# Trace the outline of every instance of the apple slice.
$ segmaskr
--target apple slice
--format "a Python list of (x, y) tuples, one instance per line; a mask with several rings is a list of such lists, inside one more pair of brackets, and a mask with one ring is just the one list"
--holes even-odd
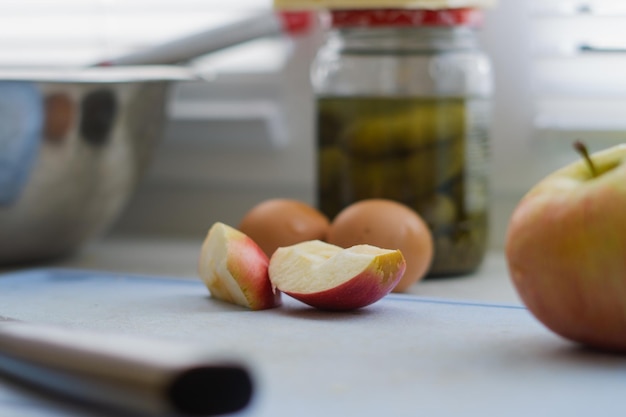
[(253, 240), (243, 233), (218, 221), (210, 229), (202, 246), (199, 261), (199, 274), (212, 296), (217, 299), (236, 304), (255, 310), (267, 309), (279, 306), (281, 302), (281, 294), (273, 289), (268, 277), (268, 270), (269, 260), (267, 256)]
[(401, 279), (406, 267), (406, 262), (400, 250), (390, 250), (363, 244), (344, 249), (338, 246), (316, 240), (312, 240), (277, 249), (270, 259), (269, 276), (273, 287), (313, 307), (328, 310), (349, 310), (364, 307), (377, 301), (389, 293)]

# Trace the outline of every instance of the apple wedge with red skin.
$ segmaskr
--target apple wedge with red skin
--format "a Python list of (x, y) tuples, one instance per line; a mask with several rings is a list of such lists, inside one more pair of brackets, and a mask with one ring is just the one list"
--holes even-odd
[(227, 302), (240, 305), (253, 310), (259, 310), (273, 308), (281, 305), (281, 295), (272, 288), (268, 275), (269, 258), (252, 239), (243, 233), (225, 224), (217, 222), (210, 229), (202, 245), (198, 268), (200, 277), (213, 297)]
[(316, 239), (277, 249), (270, 259), (269, 276), (274, 288), (310, 306), (324, 310), (352, 310), (367, 306), (379, 300), (389, 293), (401, 279), (406, 267), (406, 261), (400, 251), (384, 249), (369, 245), (358, 245), (345, 249)]
[(596, 348), (626, 352), (626, 145), (620, 145), (595, 153), (589, 157), (585, 148), (581, 151), (587, 158), (573, 163), (549, 175), (529, 191), (515, 209), (508, 228), (506, 243), (506, 256), (512, 281), (522, 300), (534, 316), (548, 328), (565, 338)]

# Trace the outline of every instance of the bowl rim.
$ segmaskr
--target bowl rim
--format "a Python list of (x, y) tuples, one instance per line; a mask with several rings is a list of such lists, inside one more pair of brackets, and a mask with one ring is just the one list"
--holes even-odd
[(39, 82), (62, 83), (122, 83), (145, 82), (181, 81), (198, 79), (198, 75), (190, 68), (178, 66), (157, 66), (148, 65), (144, 66), (105, 66), (78, 68), (22, 68), (18, 67), (6, 68), (0, 68), (0, 82)]

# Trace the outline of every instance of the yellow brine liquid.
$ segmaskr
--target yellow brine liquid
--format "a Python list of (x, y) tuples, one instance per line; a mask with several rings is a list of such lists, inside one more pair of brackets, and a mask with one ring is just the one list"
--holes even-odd
[(487, 245), (488, 171), (488, 100), (458, 98), (319, 97), (317, 102), (318, 190), (318, 203), (321, 210), (331, 219), (343, 208), (355, 201), (367, 198), (387, 198), (401, 202), (416, 210), (428, 224), (432, 232), (435, 245), (435, 256), (429, 275), (436, 276), (464, 274), (475, 270), (481, 263)]

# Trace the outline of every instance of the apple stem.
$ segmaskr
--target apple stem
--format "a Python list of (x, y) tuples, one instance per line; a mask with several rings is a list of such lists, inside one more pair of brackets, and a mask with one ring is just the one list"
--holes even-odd
[(576, 141), (574, 144), (574, 147), (576, 150), (583, 158), (585, 160), (593, 178), (597, 177), (597, 171), (593, 162), (590, 156), (587, 148), (585, 144), (580, 141)]

